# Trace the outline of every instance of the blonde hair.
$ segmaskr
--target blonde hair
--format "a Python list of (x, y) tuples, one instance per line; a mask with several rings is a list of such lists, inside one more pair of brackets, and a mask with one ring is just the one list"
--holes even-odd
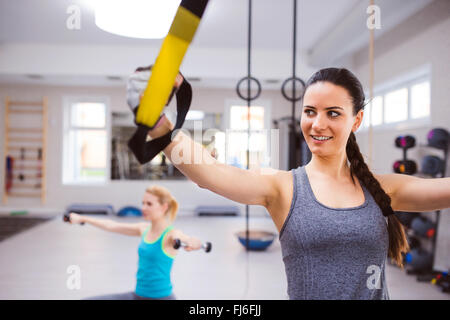
[(163, 204), (167, 203), (168, 204), (168, 208), (166, 212), (166, 216), (168, 215), (171, 222), (175, 220), (178, 210), (179, 204), (171, 194), (168, 189), (165, 188), (160, 186), (151, 186), (146, 189), (146, 192), (151, 194), (157, 197), (160, 203)]

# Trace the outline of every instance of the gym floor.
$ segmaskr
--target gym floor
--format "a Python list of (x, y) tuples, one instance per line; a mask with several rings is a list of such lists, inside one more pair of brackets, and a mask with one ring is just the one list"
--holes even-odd
[[(137, 249), (140, 239), (106, 232), (91, 226), (70, 225), (62, 222), (62, 217), (58, 216), (53, 219), (17, 234), (0, 242), (0, 299), (79, 299), (95, 295), (130, 291), (134, 289), (137, 264)], [(205, 217), (179, 216), (173, 225), (185, 233), (213, 243), (213, 250), (207, 254), (203, 251), (187, 252), (183, 250), (176, 256), (172, 272), (174, 292), (178, 299), (202, 299), (206, 300), (225, 299), (247, 299), (280, 300), (287, 299), (286, 288), (286, 278), (278, 238), (265, 252), (251, 252), (247, 255), (243, 247), (233, 233), (245, 229), (245, 217)], [(442, 293), (435, 287), (428, 283), (417, 282), (414, 276), (405, 275), (405, 272), (391, 265), (387, 265), (387, 281), (391, 299), (403, 299), (407, 300), (426, 299), (450, 300), (450, 295)], [(67, 270), (70, 265), (79, 265), (81, 277), (81, 289), (70, 290), (66, 285), (70, 276)], [(250, 228), (277, 232), (270, 218), (260, 217), (251, 219)], [(137, 218), (113, 218), (125, 222), (143, 221)]]

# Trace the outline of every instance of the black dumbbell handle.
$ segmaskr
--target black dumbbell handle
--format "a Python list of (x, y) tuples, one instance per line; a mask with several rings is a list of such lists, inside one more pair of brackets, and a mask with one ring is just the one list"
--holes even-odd
[[(186, 244), (179, 239), (175, 239), (174, 242), (174, 246), (173, 244), (174, 249), (179, 249), (180, 247), (184, 247), (188, 245)], [(204, 249), (207, 253), (211, 251), (212, 247), (212, 244), (210, 242), (206, 242), (202, 244), (202, 249)]]
[(211, 242), (207, 242), (202, 245), (202, 247), (203, 245), (206, 253), (207, 253), (211, 251), (212, 247), (212, 246)]
[(173, 248), (175, 249), (179, 249), (181, 247), (181, 243), (180, 239), (175, 239), (174, 242)]
[[(65, 213), (63, 216), (63, 221), (66, 222), (70, 222), (70, 213)], [(81, 221), (81, 225), (83, 225), (86, 223), (82, 222)]]

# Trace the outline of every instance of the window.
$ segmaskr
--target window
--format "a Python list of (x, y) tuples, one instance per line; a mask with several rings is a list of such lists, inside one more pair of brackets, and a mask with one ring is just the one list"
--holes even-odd
[(225, 156), (220, 158), (221, 153), (219, 149), (219, 161), (223, 160), (227, 163), (242, 168), (247, 168), (247, 145), (249, 141), (250, 168), (259, 167), (267, 167), (270, 165), (269, 148), (270, 131), (268, 126), (270, 113), (267, 106), (257, 105), (251, 106), (250, 111), (250, 139), (248, 135), (248, 121), (249, 115), (248, 106), (232, 103), (227, 110), (229, 122), (229, 128), (224, 137), (221, 133), (216, 134), (217, 146), (224, 146)]
[(408, 119), (408, 88), (403, 88), (398, 90), (387, 93), (384, 98), (385, 98), (384, 123), (391, 123), (395, 122), (404, 121)]
[(365, 110), (363, 118), (365, 119), (364, 121), (364, 125), (365, 127), (369, 127), (370, 116), (370, 112), (372, 117), (371, 121), (373, 126), (382, 124), (383, 120), (383, 98), (382, 96), (378, 96), (374, 98), (373, 98), (372, 102), (365, 107)]
[(108, 177), (108, 163), (107, 159), (108, 155), (107, 144), (108, 133), (107, 128), (107, 107), (106, 102), (99, 99), (73, 99), (69, 98), (65, 100), (64, 125), (63, 183), (65, 184), (78, 183), (92, 183), (105, 182)]
[(411, 87), (411, 118), (416, 119), (429, 116), (430, 112), (430, 83), (427, 81), (416, 84)]
[(429, 70), (424, 69), (412, 76), (404, 77), (401, 81), (391, 82), (380, 89), (376, 90), (372, 102), (367, 104), (365, 108), (362, 130), (369, 128), (370, 117), (369, 116), (371, 111), (371, 122), (373, 127), (387, 127), (408, 124), (423, 124), (430, 120), (430, 79)]

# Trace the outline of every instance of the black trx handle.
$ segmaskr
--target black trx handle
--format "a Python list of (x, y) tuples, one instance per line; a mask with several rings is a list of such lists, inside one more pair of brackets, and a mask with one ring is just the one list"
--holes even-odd
[[(68, 212), (67, 212), (63, 215), (63, 221), (65, 222), (69, 222), (70, 224), (71, 220), (70, 217), (70, 213)], [(82, 222), (79, 224), (83, 225), (86, 223)]]
[(158, 138), (147, 141), (147, 132), (153, 128), (138, 123), (138, 129), (129, 141), (128, 146), (138, 160), (140, 164), (144, 164), (150, 161), (165, 148), (169, 145), (172, 140), (172, 136), (173, 132), (179, 129), (183, 126), (186, 116), (189, 110), (192, 99), (192, 87), (184, 78), (180, 87), (176, 93), (177, 105), (177, 115), (176, 124), (173, 130)]

